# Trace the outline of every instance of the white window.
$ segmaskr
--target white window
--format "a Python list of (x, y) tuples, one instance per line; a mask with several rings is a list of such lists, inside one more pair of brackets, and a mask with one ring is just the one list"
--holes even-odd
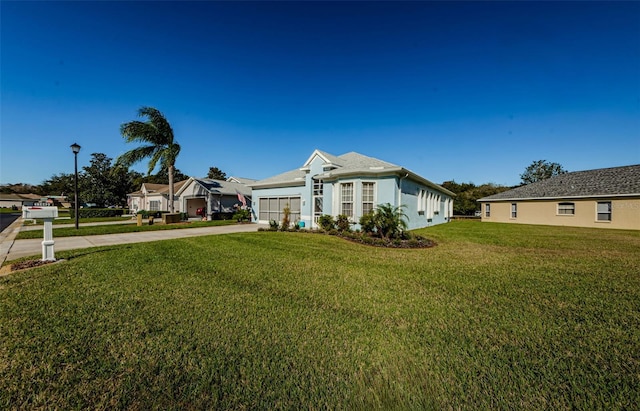
[(323, 213), (323, 208), (324, 210), (323, 203), (323, 180), (313, 180), (313, 192), (314, 222), (317, 222), (319, 218)]
[(160, 201), (151, 201), (149, 202), (150, 206), (150, 211), (160, 211)]
[(598, 202), (597, 205), (597, 221), (611, 221), (612, 215), (611, 206), (611, 202)]
[(511, 206), (511, 218), (517, 218), (517, 203), (512, 203)]
[(349, 217), (353, 217), (353, 183), (341, 183), (341, 195), (340, 200), (341, 204), (340, 213)]
[(374, 203), (375, 183), (371, 182), (362, 182), (362, 215), (367, 214), (373, 211)]
[(487, 203), (485, 206), (485, 217), (490, 217), (491, 211), (491, 204)]
[(425, 190), (421, 189), (420, 188), (418, 195), (418, 197), (417, 202), (418, 200), (417, 209), (419, 214), (421, 215), (425, 213), (426, 209), (426, 194)]
[(569, 202), (562, 202), (558, 204), (558, 214), (561, 215), (575, 215), (575, 203)]

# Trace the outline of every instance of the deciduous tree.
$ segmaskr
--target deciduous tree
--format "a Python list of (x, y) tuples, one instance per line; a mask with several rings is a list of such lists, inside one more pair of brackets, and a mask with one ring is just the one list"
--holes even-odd
[(224, 172), (217, 167), (210, 167), (207, 176), (207, 178), (211, 179), (222, 180), (226, 180), (227, 177), (225, 172)]
[(553, 176), (566, 173), (567, 172), (559, 163), (549, 162), (545, 160), (536, 160), (526, 168), (524, 173), (520, 175), (523, 184), (528, 184), (547, 179)]

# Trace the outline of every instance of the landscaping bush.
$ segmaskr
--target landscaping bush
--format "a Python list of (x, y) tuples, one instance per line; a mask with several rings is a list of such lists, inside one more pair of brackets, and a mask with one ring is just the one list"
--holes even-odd
[[(124, 214), (124, 209), (100, 208), (83, 208), (78, 210), (78, 214), (79, 218), (86, 218), (109, 217), (120, 217)], [(75, 210), (70, 208), (69, 213), (71, 218), (75, 218)]]
[(332, 216), (330, 215), (325, 214), (321, 216), (320, 216), (318, 220), (318, 225), (321, 229), (325, 231), (329, 231), (335, 228), (336, 224)]
[(250, 221), (250, 214), (249, 210), (245, 209), (238, 209), (232, 218), (238, 221), (239, 222), (246, 221)]
[(366, 233), (373, 233), (375, 230), (375, 215), (373, 211), (370, 212), (360, 217), (359, 222), (362, 231)]
[(288, 205), (287, 203), (283, 209), (283, 217), (282, 222), (280, 228), (282, 231), (286, 231), (289, 229), (290, 221), (290, 210), (289, 203)]
[(338, 231), (343, 232), (349, 232), (351, 229), (351, 224), (348, 217), (346, 215), (342, 214), (337, 217), (335, 225), (336, 225)]

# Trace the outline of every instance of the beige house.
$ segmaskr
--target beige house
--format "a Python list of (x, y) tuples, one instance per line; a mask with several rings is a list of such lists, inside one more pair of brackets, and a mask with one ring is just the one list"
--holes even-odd
[(245, 184), (248, 182), (254, 182), (256, 180), (233, 177), (230, 177), (226, 180), (219, 180), (204, 178), (189, 178), (176, 192), (176, 196), (180, 204), (180, 209), (190, 217), (197, 217), (197, 209), (203, 209), (206, 216), (211, 219), (228, 218), (235, 213), (237, 208), (244, 206), (250, 206), (251, 196), (252, 190)]
[[(141, 210), (154, 211), (169, 211), (169, 185), (161, 184), (143, 183), (141, 189), (142, 190), (127, 194), (128, 204), (129, 208), (132, 213), (136, 213)], [(180, 202), (176, 194), (188, 180), (184, 180), (179, 182), (174, 183), (174, 208), (175, 212), (180, 212)]]
[(40, 202), (42, 196), (35, 194), (20, 194), (14, 193), (8, 194), (4, 193), (0, 193), (0, 208), (12, 208), (21, 209), (23, 205), (32, 205), (37, 202)]
[(551, 178), (480, 199), (483, 222), (493, 222), (550, 225), (587, 227), (640, 230), (640, 165), (627, 166), (574, 172), (558, 175)]

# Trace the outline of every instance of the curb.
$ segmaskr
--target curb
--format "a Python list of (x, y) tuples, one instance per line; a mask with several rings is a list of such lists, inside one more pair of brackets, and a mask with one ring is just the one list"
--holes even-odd
[(10, 250), (14, 243), (15, 239), (17, 235), (20, 231), (23, 223), (23, 218), (19, 217), (10, 225), (4, 230), (0, 234), (0, 256), (1, 260), (0, 265), (1, 267), (7, 259)]

